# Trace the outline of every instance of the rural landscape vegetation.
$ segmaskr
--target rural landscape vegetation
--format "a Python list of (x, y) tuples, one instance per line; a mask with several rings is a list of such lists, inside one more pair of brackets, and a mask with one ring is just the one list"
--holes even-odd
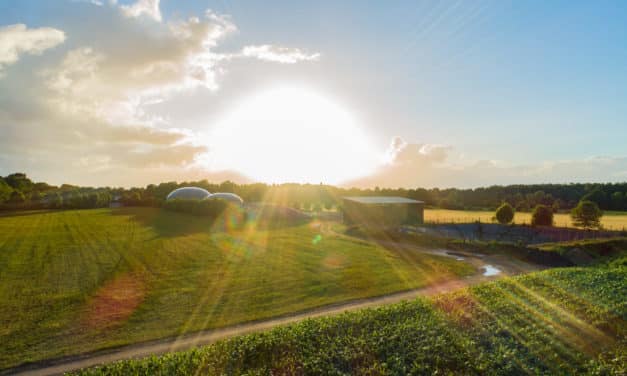
[[(619, 202), (599, 198), (620, 197), (627, 184), (548, 185), (528, 194), (540, 186), (507, 186), (472, 190), (346, 189), (324, 185), (211, 184), (207, 182), (164, 183), (138, 188), (93, 188), (32, 182), (25, 174), (17, 173), (0, 178), (4, 200), (0, 217), (2, 280), (2, 368), (9, 368), (162, 339), (298, 313), (335, 304), (408, 291), (444, 286), (454, 280), (462, 283), (429, 298), (310, 321), (229, 340), (208, 347), (145, 360), (133, 360), (83, 371), (88, 374), (167, 373), (344, 373), (422, 373), (466, 371), (472, 373), (617, 373), (624, 369), (626, 274), (626, 213), (614, 209), (609, 216), (599, 209)], [(342, 196), (371, 196), (375, 194), (425, 199), (425, 233), (344, 225), (341, 221)], [(237, 193), (252, 205), (247, 210), (224, 205), (203, 206), (203, 201), (165, 199), (168, 193), (186, 185)], [(524, 228), (549, 234), (554, 229), (569, 239), (538, 244), (536, 233), (493, 240), (477, 228), (496, 225), (506, 229)], [(473, 210), (443, 209), (452, 195)], [(466, 225), (478, 227), (441, 234), (438, 229)], [(487, 262), (500, 270), (496, 277), (483, 276)], [(595, 210), (582, 217), (576, 210), (588, 202)], [(492, 278), (534, 272), (494, 283)], [(568, 228), (560, 228), (557, 216), (568, 218)], [(541, 207), (548, 207), (549, 221), (538, 214)], [(489, 197), (502, 197), (500, 205)], [(519, 213), (520, 206), (534, 209)], [(580, 193), (578, 204), (571, 198)]]
[(627, 17), (619, 2), (404, 1), (382, 2), (268, 2), (141, 0), (0, 0), (0, 375), (627, 375), (627, 85)]

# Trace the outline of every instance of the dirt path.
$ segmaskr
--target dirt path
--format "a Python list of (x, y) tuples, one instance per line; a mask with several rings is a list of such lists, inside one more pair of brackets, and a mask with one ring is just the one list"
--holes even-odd
[[(374, 297), (348, 301), (260, 321), (252, 322), (218, 329), (203, 331), (179, 337), (141, 343), (88, 354), (40, 362), (26, 366), (1, 371), (0, 374), (31, 375), (55, 375), (84, 368), (126, 359), (141, 358), (175, 351), (179, 351), (211, 343), (224, 338), (260, 331), (310, 318), (331, 315), (335, 315), (348, 311), (394, 303), (415, 298), (419, 296), (428, 296), (451, 291), (470, 285), (495, 279), (505, 276), (529, 271), (538, 270), (537, 266), (494, 256), (478, 255), (461, 252), (452, 253), (445, 250), (427, 250), (416, 247), (417, 251), (457, 258), (461, 258), (475, 266), (480, 270), (479, 274), (464, 278), (445, 282), (423, 288)], [(495, 275), (487, 276), (481, 270), (487, 263), (502, 271)], [(414, 247), (408, 243), (401, 246)]]

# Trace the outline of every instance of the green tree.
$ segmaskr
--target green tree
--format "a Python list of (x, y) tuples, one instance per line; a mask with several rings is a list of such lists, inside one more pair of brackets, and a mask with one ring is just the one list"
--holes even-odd
[(8, 202), (14, 204), (20, 204), (25, 202), (25, 197), (23, 193), (19, 191), (13, 191)]
[(553, 226), (553, 210), (549, 207), (545, 205), (537, 205), (534, 209), (532, 213), (531, 225), (536, 226)]
[(499, 223), (503, 224), (507, 224), (511, 223), (514, 217), (514, 210), (512, 206), (508, 203), (503, 203), (496, 211), (495, 216)]
[(33, 203), (38, 203), (41, 201), (42, 197), (41, 193), (39, 191), (35, 190), (31, 192), (30, 197), (30, 201)]
[(600, 219), (602, 215), (602, 211), (601, 211), (596, 203), (588, 200), (584, 201), (580, 201), (576, 207), (572, 209), (571, 214), (572, 221), (574, 225), (578, 227), (582, 227), (586, 229), (595, 228), (600, 228), (601, 226)]
[(50, 193), (45, 196), (45, 200), (47, 207), (57, 209), (62, 207), (63, 205), (63, 199), (61, 195), (57, 192), (53, 192), (51, 193)]
[(600, 207), (605, 209), (609, 206), (609, 202), (608, 197), (601, 189), (595, 189), (595, 190), (589, 193), (582, 197), (580, 201), (592, 201), (598, 205)]
[(614, 192), (611, 196), (611, 202), (612, 210), (624, 210), (627, 206), (627, 200), (626, 195), (621, 192)]
[(14, 190), (0, 177), (0, 203), (2, 203), (9, 200), (11, 196), (11, 192)]
[(7, 176), (4, 179), (8, 185), (9, 185), (14, 189), (22, 192), (23, 193), (28, 193), (31, 191), (34, 184), (24, 173), (15, 173)]

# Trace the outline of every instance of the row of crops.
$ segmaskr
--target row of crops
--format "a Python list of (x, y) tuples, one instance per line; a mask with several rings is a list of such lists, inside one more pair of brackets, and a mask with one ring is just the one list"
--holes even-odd
[(627, 258), (599, 266), (582, 268), (560, 268), (480, 285), (454, 293), (330, 317), (311, 320), (261, 333), (238, 337), (194, 350), (140, 360), (124, 361), (80, 372), (85, 375), (118, 374), (383, 374), (590, 374), (624, 374), (627, 361)]

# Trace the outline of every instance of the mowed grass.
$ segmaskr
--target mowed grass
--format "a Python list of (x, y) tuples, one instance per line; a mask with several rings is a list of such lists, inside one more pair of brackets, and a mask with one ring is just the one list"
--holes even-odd
[[(425, 221), (429, 223), (468, 223), (478, 221), (485, 223), (491, 223), (494, 216), (494, 211), (472, 211), (458, 210), (436, 209), (425, 209)], [(627, 212), (620, 212), (606, 211), (600, 221), (605, 229), (616, 230), (622, 230), (627, 229)], [(562, 227), (573, 227), (570, 215), (566, 213), (558, 213), (554, 215), (554, 225)], [(519, 224), (531, 224), (531, 213), (523, 212), (515, 212), (514, 223)]]
[(233, 230), (212, 224), (208, 219), (151, 208), (122, 208), (72, 211), (35, 212), (0, 215), (0, 369), (49, 358), (87, 352), (113, 346), (166, 337), (280, 315), (350, 299), (379, 295), (423, 286), (474, 272), (473, 267), (453, 259), (426, 255), (408, 251), (391, 251), (369, 243), (335, 234), (320, 233), (320, 227), (314, 224), (263, 231), (251, 229)]

